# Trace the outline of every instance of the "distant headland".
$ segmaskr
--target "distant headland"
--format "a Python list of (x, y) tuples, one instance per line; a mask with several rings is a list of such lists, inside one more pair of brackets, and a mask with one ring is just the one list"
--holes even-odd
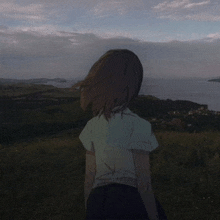
[(207, 81), (209, 82), (220, 82), (220, 78), (216, 78), (218, 79), (211, 79)]
[(19, 83), (28, 84), (44, 84), (49, 82), (53, 82), (64, 83), (66, 82), (66, 80), (62, 78), (56, 78), (52, 79), (44, 78), (28, 79), (8, 79), (0, 78), (0, 84), (15, 84)]

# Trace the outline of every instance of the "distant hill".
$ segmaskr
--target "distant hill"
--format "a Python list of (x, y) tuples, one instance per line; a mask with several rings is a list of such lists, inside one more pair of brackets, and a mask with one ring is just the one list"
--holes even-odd
[(66, 80), (62, 78), (56, 78), (52, 79), (44, 78), (26, 79), (22, 80), (21, 78), (21, 80), (13, 79), (8, 79), (0, 78), (0, 84), (15, 84), (19, 83), (28, 84), (44, 84), (49, 82), (53, 82), (64, 83), (66, 82)]
[[(68, 129), (82, 129), (93, 116), (91, 104), (84, 113), (80, 105), (80, 91), (67, 88), (57, 88), (51, 85), (29, 84), (19, 83), (14, 85), (0, 85), (0, 144), (7, 144), (22, 140), (27, 140), (45, 135), (52, 135)], [(128, 108), (137, 115), (147, 120), (152, 124), (152, 128), (161, 131), (181, 131), (190, 132), (213, 131), (220, 131), (220, 113), (209, 111), (207, 105), (203, 105), (188, 101), (182, 100), (178, 100), (174, 101), (169, 99), (163, 100), (157, 98), (153, 96), (141, 95), (129, 103)]]
[(216, 78), (218, 79), (211, 79), (207, 81), (211, 82), (220, 82), (220, 78)]

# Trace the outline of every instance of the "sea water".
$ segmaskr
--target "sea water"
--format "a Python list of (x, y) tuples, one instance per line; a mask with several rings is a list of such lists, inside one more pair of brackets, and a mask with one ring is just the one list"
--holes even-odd
[(208, 105), (208, 109), (214, 111), (220, 111), (220, 82), (208, 82), (208, 79), (200, 78), (190, 78), (186, 79), (144, 79), (140, 92), (140, 94), (148, 95), (152, 95), (161, 99), (181, 100), (185, 100), (195, 102), (199, 104), (203, 104)]
[[(196, 78), (174, 79), (168, 79), (148, 78), (144, 78), (142, 84), (139, 95), (151, 95), (164, 100), (168, 99), (175, 100), (185, 100), (195, 102), (199, 104), (203, 104), (208, 105), (208, 109), (214, 111), (220, 111), (220, 82), (208, 82), (208, 79), (202, 78)], [(70, 79), (65, 82), (66, 83), (48, 82), (56, 87), (63, 88), (69, 88), (76, 83), (80, 79)]]

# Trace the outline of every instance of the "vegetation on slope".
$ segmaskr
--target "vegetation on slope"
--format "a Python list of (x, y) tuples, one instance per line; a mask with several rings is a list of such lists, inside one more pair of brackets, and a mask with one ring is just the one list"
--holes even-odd
[[(1, 121), (0, 152), (0, 219), (40, 219), (85, 219), (84, 194), (85, 160), (85, 150), (78, 137), (88, 120), (92, 118), (91, 109), (84, 113), (79, 106), (79, 94), (71, 92), (67, 89), (58, 89), (53, 87), (36, 85), (32, 86), (20, 84), (13, 88), (2, 87), (3, 94), (1, 96), (0, 114), (5, 117), (0, 117)], [(191, 123), (196, 123), (197, 119), (202, 113), (194, 114), (190, 121), (192, 115), (188, 115), (188, 109), (179, 110), (175, 116), (169, 113), (169, 109), (157, 109), (164, 103), (153, 97), (140, 97), (130, 105), (130, 109), (142, 117), (151, 121), (158, 141), (161, 146), (151, 153), (150, 157), (153, 188), (156, 196), (161, 203), (167, 215), (169, 220), (187, 220), (194, 219), (215, 220), (220, 219), (220, 211), (219, 207), (220, 199), (220, 188), (219, 184), (220, 174), (220, 133), (217, 127), (213, 126), (203, 127), (199, 130), (189, 131), (187, 129), (178, 131), (178, 126), (172, 123), (164, 127), (162, 120), (169, 123), (174, 116), (183, 121), (187, 119)], [(176, 106), (174, 102), (169, 101), (171, 108)], [(206, 114), (207, 118), (213, 116)], [(195, 109), (202, 106), (194, 106)]]

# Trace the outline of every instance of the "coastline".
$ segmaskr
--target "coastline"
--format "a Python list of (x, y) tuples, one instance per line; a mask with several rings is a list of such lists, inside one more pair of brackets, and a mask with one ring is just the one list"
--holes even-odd
[[(77, 89), (73, 91), (69, 88), (57, 88), (51, 85), (25, 84), (16, 84), (14, 85), (1, 85), (0, 96), (0, 107), (1, 123), (0, 128), (1, 132), (0, 139), (0, 144), (7, 144), (22, 140), (26, 140), (46, 135), (52, 135), (70, 129), (79, 129), (89, 120), (94, 116), (90, 106), (84, 113), (80, 106), (80, 94)], [(139, 95), (136, 99), (129, 103), (128, 108), (133, 112), (137, 114), (141, 117), (149, 121), (152, 125), (153, 129), (160, 131), (176, 131), (187, 132), (220, 131), (220, 112), (208, 110), (208, 106), (185, 100), (174, 100), (168, 99), (164, 100), (148, 95)]]
[[(220, 84), (213, 81), (210, 83), (208, 78), (182, 78), (184, 79), (174, 78), (163, 79), (155, 78), (148, 78), (144, 77), (143, 80), (139, 95), (151, 95), (163, 100), (169, 99), (174, 101), (179, 100), (184, 100), (194, 102), (199, 104), (203, 104), (208, 105), (208, 109), (211, 111), (220, 111), (220, 102), (217, 101), (220, 100)], [(71, 88), (71, 86), (75, 84), (82, 79), (78, 78), (72, 79), (60, 79), (62, 78), (48, 79), (42, 78), (40, 79), (16, 80), (14, 81), (11, 79), (8, 80), (8, 85), (14, 84), (13, 81), (17, 84), (21, 83), (28, 84), (35, 82), (34, 85), (44, 85), (53, 86), (56, 88), (61, 88), (66, 89)], [(0, 79), (0, 86), (3, 85), (3, 80), (5, 83), (8, 79)]]

